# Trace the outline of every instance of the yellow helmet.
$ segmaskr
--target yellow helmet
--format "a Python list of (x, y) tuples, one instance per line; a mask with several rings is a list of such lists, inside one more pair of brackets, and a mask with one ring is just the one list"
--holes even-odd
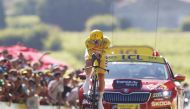
[(90, 36), (90, 40), (99, 40), (103, 39), (103, 32), (100, 30), (93, 30), (92, 32), (91, 30)]

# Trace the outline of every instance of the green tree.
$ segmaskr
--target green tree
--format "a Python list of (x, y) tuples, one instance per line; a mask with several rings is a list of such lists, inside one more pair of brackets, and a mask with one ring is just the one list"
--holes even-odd
[(3, 4), (3, 2), (4, 1), (0, 0), (0, 29), (2, 29), (6, 27), (5, 16)]
[(14, 5), (14, 14), (17, 15), (35, 15), (37, 10), (37, 8), (38, 0), (21, 0), (17, 1)]
[(113, 16), (109, 14), (105, 15), (100, 15), (94, 16), (88, 19), (86, 23), (86, 29), (89, 30), (98, 29), (96, 28), (106, 31), (111, 31), (118, 28), (119, 26), (117, 19)]
[(182, 21), (181, 26), (181, 30), (184, 31), (190, 31), (190, 16), (185, 17)]
[(39, 10), (39, 15), (42, 21), (48, 23), (58, 25), (63, 29), (66, 30), (71, 30), (71, 31), (75, 30), (79, 31), (84, 30), (85, 26), (85, 23), (88, 18), (95, 15), (100, 14), (110, 13), (111, 3), (111, 1), (107, 0), (56, 0), (56, 2), (53, 0), (44, 0), (44, 1), (40, 7)]

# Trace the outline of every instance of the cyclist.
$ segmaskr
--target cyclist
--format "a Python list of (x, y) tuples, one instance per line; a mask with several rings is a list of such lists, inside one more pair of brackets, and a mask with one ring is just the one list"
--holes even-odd
[[(92, 66), (92, 54), (95, 54), (97, 58), (101, 59), (100, 60), (100, 64), (99, 64), (101, 68), (105, 68), (106, 64), (105, 55), (106, 48), (107, 50), (110, 46), (110, 44), (111, 42), (107, 36), (104, 36), (102, 31), (97, 29), (92, 31), (91, 30), (89, 37), (86, 39), (85, 44), (86, 45), (85, 58), (86, 66), (84, 67), (88, 67)], [(105, 85), (104, 76), (105, 71), (103, 69), (99, 69), (97, 70), (98, 72), (99, 88), (99, 96), (98, 105), (98, 109), (104, 109), (102, 102), (103, 94)], [(86, 79), (83, 86), (84, 93), (86, 93), (87, 94), (89, 90), (89, 83), (92, 70), (93, 69), (89, 68), (85, 70), (86, 74)]]

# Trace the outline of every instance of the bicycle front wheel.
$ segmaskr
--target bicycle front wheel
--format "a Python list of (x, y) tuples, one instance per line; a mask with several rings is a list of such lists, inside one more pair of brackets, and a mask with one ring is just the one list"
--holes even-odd
[(93, 84), (92, 91), (92, 109), (98, 109), (98, 94), (97, 96), (98, 82), (97, 75), (93, 75), (95, 76), (92, 78), (92, 86)]

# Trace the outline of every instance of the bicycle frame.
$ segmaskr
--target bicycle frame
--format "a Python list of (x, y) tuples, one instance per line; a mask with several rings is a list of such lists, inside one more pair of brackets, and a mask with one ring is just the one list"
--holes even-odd
[(88, 67), (85, 67), (83, 70), (90, 68), (93, 68), (93, 72), (91, 77), (92, 81), (92, 84), (90, 90), (90, 94), (86, 96), (88, 97), (85, 96), (87, 100), (91, 103), (90, 108), (94, 109), (98, 109), (98, 98), (97, 91), (99, 86), (98, 77), (98, 69), (101, 69), (106, 71), (109, 72), (109, 70), (102, 68), (98, 65), (100, 65), (100, 59), (98, 59), (94, 54), (92, 57), (92, 66)]
[(97, 91), (99, 86), (98, 77), (98, 69), (102, 69), (106, 71), (107, 72), (109, 72), (109, 70), (102, 68), (99, 66), (89, 66), (91, 67), (87, 67), (84, 69), (93, 68), (93, 72), (91, 77), (92, 81), (91, 87), (90, 90), (90, 94), (86, 96), (88, 97), (85, 96), (86, 98), (90, 103), (90, 108), (94, 109), (98, 109), (98, 98)]
[(97, 89), (98, 85), (99, 87), (98, 80), (97, 68), (95, 66), (94, 71), (92, 77), (92, 85), (91, 89), (92, 93), (92, 109), (98, 109), (98, 104), (96, 99), (97, 99), (96, 93)]

